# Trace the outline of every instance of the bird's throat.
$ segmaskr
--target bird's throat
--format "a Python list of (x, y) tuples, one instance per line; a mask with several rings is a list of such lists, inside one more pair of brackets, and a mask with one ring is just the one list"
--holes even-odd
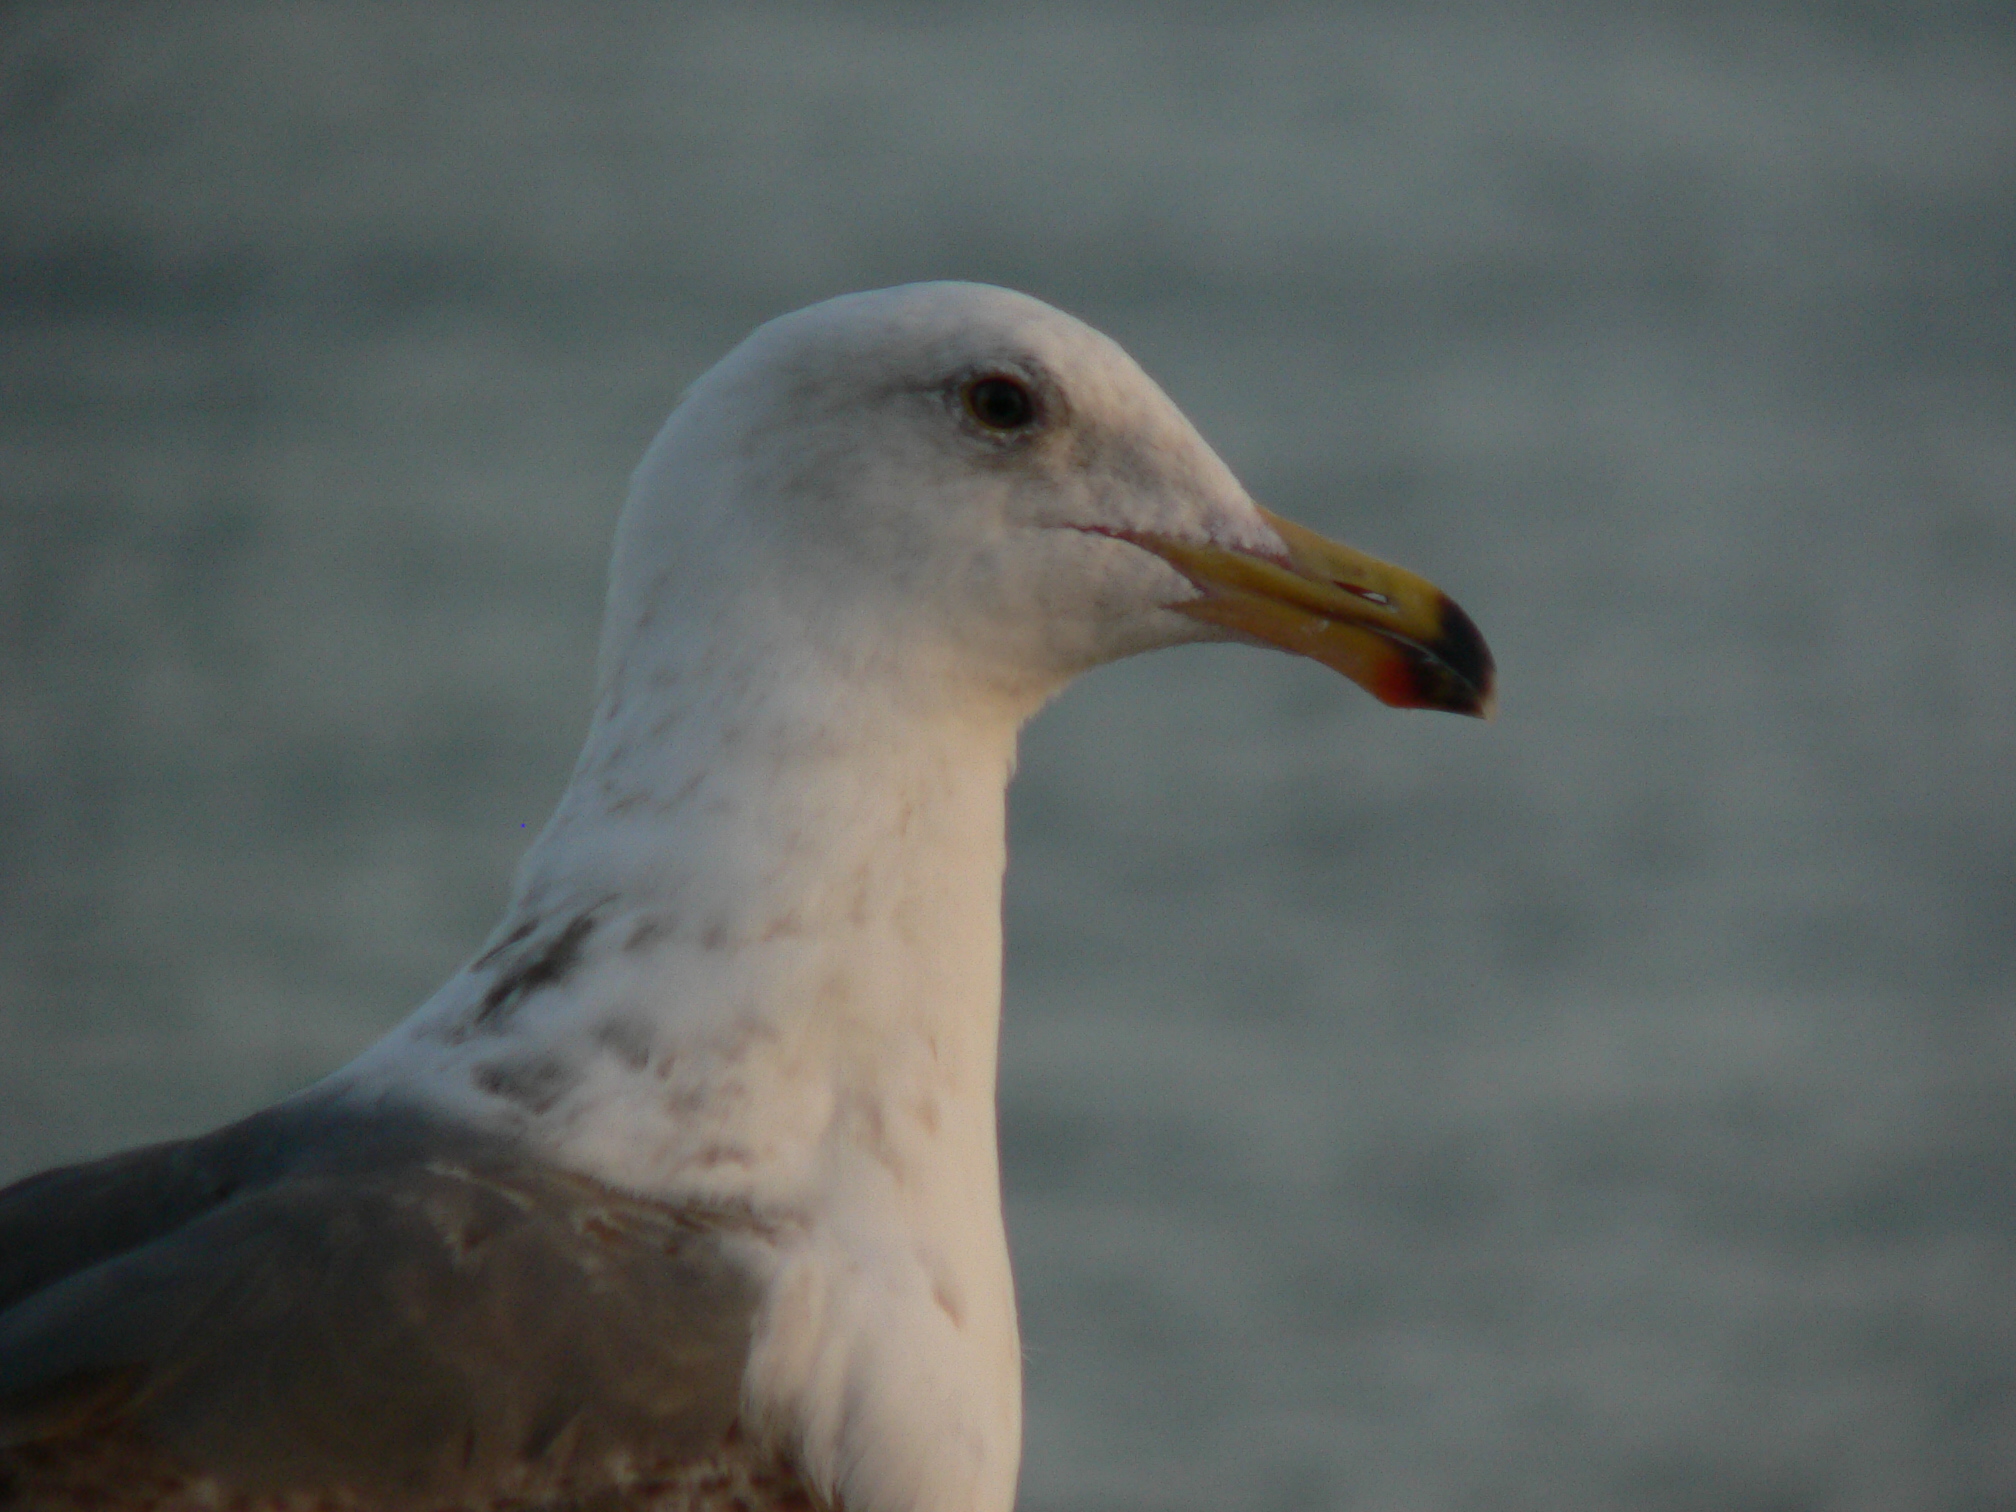
[(522, 864), (510, 909), (483, 951), (399, 1033), (398, 1063), (461, 1114), (516, 1126), (569, 1165), (635, 1190), (784, 1204), (826, 1187), (832, 1159), (863, 1157), (898, 1184), (926, 1182), (934, 1152), (950, 1145), (969, 1169), (983, 1148), (991, 1175), (1000, 981), (1004, 798), (1021, 710), (888, 697), (831, 686), (774, 687), (762, 698), (606, 700), (565, 797)]

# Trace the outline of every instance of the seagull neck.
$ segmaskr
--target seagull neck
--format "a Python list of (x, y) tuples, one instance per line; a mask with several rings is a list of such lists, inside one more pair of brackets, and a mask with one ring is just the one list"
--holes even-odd
[(485, 950), (408, 1024), (401, 1063), (418, 1072), (429, 1094), (554, 1143), (571, 1163), (641, 1189), (705, 1189), (787, 1199), (840, 1144), (871, 1142), (896, 1116), (931, 1124), (931, 1143), (992, 1163), (1000, 984), (1005, 791), (1025, 706), (1013, 698), (926, 698), (915, 683), (887, 686), (815, 676), (765, 687), (718, 678), (686, 698), (661, 685), (648, 700), (608, 687), (567, 794), (521, 866), (511, 907)]
[(939, 930), (976, 910), (996, 936), (1004, 857), (1004, 799), (1023, 710), (993, 702), (928, 699), (812, 678), (798, 686), (775, 685), (761, 698), (698, 701), (667, 717), (628, 709), (619, 694), (605, 700), (566, 796), (521, 868), (514, 913), (551, 911), (561, 901), (631, 917), (636, 952), (760, 959), (767, 944), (849, 957), (892, 950), (918, 964), (942, 956), (960, 957), (965, 944), (942, 941)]

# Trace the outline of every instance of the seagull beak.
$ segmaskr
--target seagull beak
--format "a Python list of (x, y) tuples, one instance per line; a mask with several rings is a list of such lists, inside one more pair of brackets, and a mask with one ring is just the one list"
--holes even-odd
[(1165, 559), (1200, 590), (1200, 596), (1167, 607), (1246, 638), (1313, 659), (1345, 675), (1390, 706), (1441, 710), (1487, 718), (1495, 711), (1495, 668), (1491, 652), (1470, 617), (1436, 586), (1419, 577), (1262, 510), (1263, 520), (1281, 536), (1287, 554), (1280, 559), (1148, 533), (1127, 532), (1125, 539)]

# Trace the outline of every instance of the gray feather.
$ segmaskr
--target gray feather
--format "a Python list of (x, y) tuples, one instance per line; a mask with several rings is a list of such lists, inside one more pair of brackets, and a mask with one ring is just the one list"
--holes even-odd
[(531, 1162), (512, 1144), (408, 1116), (368, 1117), (299, 1106), (273, 1110), (212, 1135), (35, 1177), (0, 1194), (0, 1454), (13, 1456), (16, 1488), (46, 1467), (117, 1444), (253, 1497), (318, 1494), (385, 1508), (487, 1505), (504, 1497), (592, 1497), (718, 1454), (735, 1424), (755, 1302), (754, 1279), (733, 1257), (733, 1224), (723, 1214), (663, 1207)]

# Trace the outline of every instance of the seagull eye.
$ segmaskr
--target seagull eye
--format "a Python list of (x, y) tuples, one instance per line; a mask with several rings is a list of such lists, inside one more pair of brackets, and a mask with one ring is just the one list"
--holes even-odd
[(975, 379), (964, 389), (964, 401), (969, 412), (981, 425), (995, 431), (1012, 431), (1026, 428), (1035, 420), (1037, 412), (1036, 398), (1024, 383), (1006, 376), (992, 375)]

